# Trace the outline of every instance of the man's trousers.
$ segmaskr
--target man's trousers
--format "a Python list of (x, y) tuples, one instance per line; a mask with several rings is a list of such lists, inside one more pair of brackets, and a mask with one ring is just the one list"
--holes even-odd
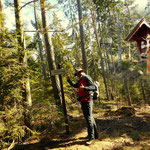
[(89, 101), (91, 102), (85, 102), (81, 101), (81, 106), (84, 116), (86, 120), (88, 132), (88, 137), (90, 140), (93, 139), (97, 139), (98, 137), (98, 135), (96, 123), (92, 113), (93, 109), (93, 100)]

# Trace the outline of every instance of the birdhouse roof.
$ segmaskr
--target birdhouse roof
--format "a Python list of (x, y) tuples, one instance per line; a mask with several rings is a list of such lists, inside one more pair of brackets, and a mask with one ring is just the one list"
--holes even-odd
[(141, 38), (144, 37), (149, 33), (150, 33), (150, 24), (146, 21), (147, 20), (143, 17), (140, 21), (133, 29), (130, 33), (126, 38), (125, 40), (128, 41), (136, 41)]

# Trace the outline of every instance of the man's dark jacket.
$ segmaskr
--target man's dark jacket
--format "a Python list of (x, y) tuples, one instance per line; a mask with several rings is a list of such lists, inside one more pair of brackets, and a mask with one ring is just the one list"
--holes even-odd
[[(69, 78), (68, 82), (71, 83), (69, 84), (75, 88), (78, 88), (78, 92), (79, 100), (85, 102), (91, 102), (89, 101), (93, 100), (93, 98), (92, 94), (95, 89), (96, 91), (96, 87), (92, 81), (91, 77), (85, 74), (77, 83), (72, 82)], [(82, 91), (79, 87), (83, 85), (84, 87), (84, 88)]]

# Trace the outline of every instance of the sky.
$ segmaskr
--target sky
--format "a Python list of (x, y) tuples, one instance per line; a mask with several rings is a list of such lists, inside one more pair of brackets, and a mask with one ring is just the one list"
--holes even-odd
[[(27, 6), (23, 8), (21, 13), (23, 21), (24, 25), (25, 23), (25, 28), (28, 30), (35, 30), (32, 25), (31, 23), (31, 19), (32, 21), (36, 21), (34, 19), (34, 11), (33, 6), (27, 5), (29, 6)], [(15, 21), (14, 8), (8, 7), (7, 8), (4, 6), (5, 20), (5, 27), (9, 28), (10, 29), (15, 29)], [(69, 21), (65, 19), (65, 15), (64, 15), (63, 11), (62, 11), (59, 9), (55, 9), (56, 14), (60, 17), (59, 18), (63, 20), (64, 24), (63, 24), (65, 28), (67, 26), (68, 22)], [(51, 15), (52, 15), (52, 11), (54, 11), (54, 10), (53, 8), (50, 14), (50, 10), (48, 14), (47, 12), (47, 17), (52, 18)], [(52, 0), (51, 4), (53, 5), (57, 3), (56, 2), (55, 0)], [(28, 2), (31, 0), (20, 0), (23, 2)], [(39, 17), (40, 15), (41, 17), (41, 12), (39, 11), (37, 11)], [(24, 3), (21, 4), (24, 5)], [(38, 8), (39, 10), (41, 9), (39, 8)], [(2, 0), (4, 1), (6, 0)]]
[(141, 12), (145, 7), (146, 5), (148, 0), (136, 0), (135, 3), (136, 4), (138, 4), (138, 8)]
[[(29, 28), (27, 29), (30, 30), (35, 30), (32, 25), (31, 22), (32, 19), (34, 21), (33, 11), (33, 7), (31, 6), (27, 6), (23, 9), (22, 10), (22, 18), (24, 19), (23, 22), (25, 23), (25, 27)], [(6, 19), (5, 20), (5, 26), (10, 29), (15, 29), (15, 19), (14, 12), (13, 8), (8, 7), (8, 8), (3, 7), (5, 8), (4, 11)], [(144, 10), (144, 9), (146, 5), (148, 0), (136, 0), (135, 3), (136, 5), (137, 3), (137, 9), (140, 11)], [(65, 28), (67, 26), (68, 22), (69, 21), (65, 19), (63, 11), (59, 9), (58, 11), (58, 8), (56, 14), (58, 15), (60, 19), (63, 19), (63, 27)], [(22, 0), (20, 1), (28, 2), (31, 0)], [(53, 4), (57, 3), (56, 2), (56, 0), (52, 0)], [(51, 14), (48, 14), (49, 18)], [(39, 16), (41, 15), (39, 11)], [(3, 0), (4, 3), (5, 0)]]

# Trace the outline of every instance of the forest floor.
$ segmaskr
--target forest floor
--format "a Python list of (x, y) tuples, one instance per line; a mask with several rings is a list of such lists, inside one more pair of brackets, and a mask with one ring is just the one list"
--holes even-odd
[[(79, 116), (73, 117), (73, 116), (69, 119), (70, 125), (69, 123), (71, 133), (68, 135), (64, 134), (65, 131), (59, 133), (58, 131), (54, 133), (54, 134), (53, 138), (45, 132), (43, 135), (44, 135), (41, 140), (41, 138), (36, 138), (28, 141), (28, 142), (18, 145), (13, 149), (16, 150), (150, 150), (150, 106), (144, 106), (139, 108), (135, 108), (135, 115), (133, 116), (117, 116), (110, 113), (100, 113), (100, 111), (94, 111), (94, 117), (96, 121), (98, 127), (99, 135), (99, 139), (95, 140), (95, 142), (89, 146), (86, 145), (86, 140), (85, 138), (87, 135), (86, 125), (83, 116)], [(55, 133), (58, 133), (57, 136)]]

